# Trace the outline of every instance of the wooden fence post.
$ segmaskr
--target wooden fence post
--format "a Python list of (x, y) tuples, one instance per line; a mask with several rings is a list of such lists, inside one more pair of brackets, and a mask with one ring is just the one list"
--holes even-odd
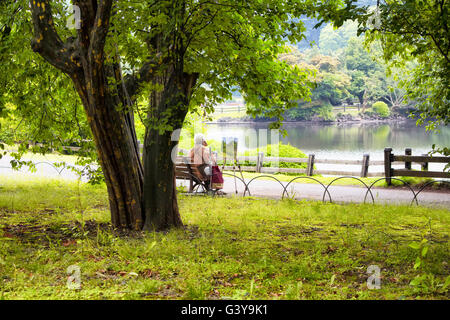
[(261, 170), (263, 166), (264, 153), (263, 152), (259, 152), (257, 158), (256, 168), (256, 172), (261, 173)]
[(392, 170), (391, 165), (392, 167), (392, 148), (385, 148), (384, 151), (384, 157), (385, 175), (386, 181), (388, 185), (391, 185)]
[[(423, 171), (428, 171), (428, 162), (423, 162), (421, 165), (422, 172)], [(428, 154), (422, 154), (422, 156), (428, 156)]]
[(370, 158), (369, 154), (364, 154), (363, 157), (361, 172), (361, 177), (367, 177), (368, 173), (369, 163), (369, 158)]
[[(406, 148), (405, 151), (405, 155), (407, 156), (411, 156), (412, 154), (412, 149), (410, 148)], [(410, 170), (412, 169), (412, 163), (410, 162), (405, 162), (405, 169)]]
[(308, 158), (307, 169), (307, 175), (312, 177), (314, 169), (314, 165), (315, 155), (313, 154), (309, 154)]

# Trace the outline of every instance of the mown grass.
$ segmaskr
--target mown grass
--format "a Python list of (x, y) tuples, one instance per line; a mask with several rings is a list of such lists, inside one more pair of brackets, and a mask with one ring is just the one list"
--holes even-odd
[[(179, 205), (186, 228), (156, 233), (122, 232), (110, 230), (105, 185), (94, 186), (59, 180), (42, 180), (16, 181), (3, 178), (0, 187), (0, 298), (7, 299), (402, 299), (449, 299), (448, 290), (442, 285), (449, 273), (448, 257), (449, 210), (420, 207), (365, 205), (353, 204), (343, 205), (315, 202), (285, 200), (281, 201), (251, 198), (220, 198), (180, 196)], [(412, 267), (418, 254), (409, 244), (424, 238), (428, 239), (429, 249), (422, 267), (416, 270)], [(367, 286), (367, 269), (372, 264), (381, 268), (381, 290), (370, 290)], [(81, 272), (81, 289), (67, 288), (67, 267), (77, 265)], [(419, 287), (410, 286), (410, 281), (419, 274), (428, 274), (432, 280)]]
[[(31, 151), (23, 154), (22, 158), (27, 160), (31, 160), (35, 162), (53, 162), (57, 163), (64, 162), (71, 165), (75, 164), (78, 158), (78, 155), (73, 155), (61, 154), (57, 152), (50, 152), (43, 155), (39, 153), (32, 153)], [(18, 151), (18, 145), (8, 145), (4, 148), (10, 153), (14, 153)]]

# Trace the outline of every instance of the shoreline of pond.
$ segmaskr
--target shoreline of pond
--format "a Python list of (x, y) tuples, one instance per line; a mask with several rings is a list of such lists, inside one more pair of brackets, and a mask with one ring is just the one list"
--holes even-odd
[[(341, 121), (335, 120), (329, 121), (331, 120), (286, 120), (281, 123), (284, 125), (307, 124), (330, 125), (343, 124), (341, 125), (350, 124), (381, 124), (385, 123), (387, 124), (391, 123), (410, 122), (415, 122), (414, 119), (407, 118), (403, 118), (387, 119), (356, 119)], [(206, 121), (202, 123), (209, 124), (219, 125), (224, 124), (234, 124), (241, 125), (239, 124), (261, 125), (273, 123), (275, 121), (267, 120), (238, 120), (228, 119), (220, 121), (221, 119), (218, 121)]]

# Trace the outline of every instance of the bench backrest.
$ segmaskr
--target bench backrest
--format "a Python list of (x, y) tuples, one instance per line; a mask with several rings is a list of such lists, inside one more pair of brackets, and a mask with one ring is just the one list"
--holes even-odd
[(178, 159), (177, 157), (177, 161), (175, 164), (175, 172), (176, 178), (186, 178), (190, 179), (192, 178), (196, 178), (201, 181), (206, 181), (208, 178), (203, 175), (198, 168), (202, 165), (200, 164), (194, 164), (190, 163), (190, 159), (189, 158), (183, 157), (184, 158), (179, 157)]

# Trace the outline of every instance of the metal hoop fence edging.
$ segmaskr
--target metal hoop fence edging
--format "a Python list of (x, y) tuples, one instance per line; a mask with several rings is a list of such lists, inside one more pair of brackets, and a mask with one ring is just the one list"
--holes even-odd
[[(375, 199), (371, 189), (380, 181), (389, 179), (399, 181), (411, 191), (413, 195), (413, 198), (410, 203), (411, 206), (414, 202), (419, 205), (418, 195), (431, 185), (436, 184), (446, 184), (450, 186), (450, 181), (444, 180), (436, 180), (430, 181), (421, 186), (419, 190), (415, 192), (409, 183), (399, 178), (393, 177), (383, 177), (376, 180), (368, 186), (362, 179), (352, 176), (343, 176), (333, 179), (326, 187), (322, 182), (315, 178), (306, 176), (298, 176), (291, 179), (285, 186), (278, 178), (268, 175), (261, 175), (254, 177), (247, 183), (240, 177), (234, 174), (225, 172), (221, 174), (235, 178), (242, 182), (245, 188), (243, 193), (243, 197), (252, 195), (249, 186), (254, 180), (262, 178), (268, 178), (276, 181), (281, 185), (282, 189), (281, 199), (284, 199), (285, 195), (289, 195), (289, 191), (286, 189), (295, 181), (301, 179), (313, 180), (322, 186), (324, 190), (322, 197), (322, 202), (326, 202), (325, 198), (328, 193), (329, 203), (333, 202), (331, 194), (329, 190), (330, 186), (337, 181), (343, 179), (353, 179), (359, 181), (367, 190), (364, 197), (364, 203), (366, 203), (368, 194), (370, 194), (373, 204), (375, 204)], [(61, 169), (60, 169), (51, 163), (43, 161), (34, 163), (34, 166), (41, 164), (46, 164), (51, 166), (60, 176), (65, 169), (70, 168), (63, 165)], [(196, 193), (202, 193), (197, 190), (201, 187), (205, 192), (206, 190), (203, 184), (196, 183), (193, 187)], [(17, 169), (9, 166), (0, 166), (0, 168), (16, 170)], [(192, 178), (198, 179), (197, 177), (189, 173), (187, 174)], [(179, 178), (186, 181), (189, 177)], [(217, 193), (213, 190), (212, 194), (213, 196)]]
[(372, 196), (372, 200), (373, 200), (373, 196), (371, 192), (372, 187), (378, 182), (380, 181), (389, 179), (399, 181), (403, 183), (403, 185), (407, 186), (412, 193), (413, 193), (414, 197), (411, 202), (411, 205), (415, 198), (416, 202), (416, 205), (419, 205), (416, 196), (416, 194), (412, 188), (408, 183), (401, 179), (393, 177), (388, 178), (384, 177), (379, 179), (378, 179), (372, 183), (368, 189), (364, 198), (364, 203), (366, 203), (367, 194), (370, 192)]
[(284, 199), (285, 192), (287, 194), (288, 194), (287, 189), (290, 184), (294, 181), (298, 179), (307, 179), (312, 180), (319, 183), (325, 190), (324, 189), (324, 194), (323, 198), (324, 200), (325, 192), (328, 193), (329, 199), (331, 203), (332, 201), (332, 199), (330, 194), (328, 190), (322, 182), (321, 182), (317, 179), (311, 177), (303, 176), (298, 176), (300, 177), (296, 177), (288, 182), (288, 183), (285, 187), (285, 189), (282, 195), (282, 199)]
[(411, 200), (411, 205), (414, 200), (415, 200), (418, 206), (418, 201), (417, 196), (428, 186), (433, 184), (438, 183), (448, 184), (450, 187), (450, 181), (442, 180), (433, 180), (435, 181), (430, 181), (426, 183), (421, 187), (417, 193), (416, 192), (412, 201)]
[(225, 175), (233, 177), (238, 179), (244, 184), (245, 188), (243, 195), (243, 197), (245, 197), (247, 190), (249, 194), (249, 196), (251, 196), (250, 189), (249, 191), (248, 185), (250, 182), (249, 183), (245, 183), (245, 181), (241, 178), (233, 174), (224, 172), (223, 171), (222, 175)]
[(262, 175), (255, 177), (250, 180), (247, 184), (247, 188), (246, 189), (244, 192), (244, 197), (245, 195), (247, 190), (249, 191), (249, 195), (250, 195), (250, 191), (248, 187), (252, 181), (253, 181), (257, 179), (267, 177), (276, 180), (283, 188), (283, 195), (286, 191), (287, 193), (286, 188), (279, 179), (276, 178), (272, 176), (266, 175)]
[(57, 170), (59, 169), (51, 163), (47, 162), (36, 162), (38, 163), (34, 163), (34, 167), (35, 166), (39, 164), (45, 164), (49, 165), (55, 169), (58, 173), (60, 176), (62, 172), (62, 171), (67, 168), (64, 165), (61, 170)]
[[(342, 179), (353, 179), (357, 180), (363, 184), (368, 190), (366, 193), (366, 197), (363, 199), (366, 200), (367, 194), (367, 192), (371, 192), (370, 193), (372, 200), (373, 205), (375, 202), (373, 195), (366, 183), (359, 178), (352, 176), (343, 176), (334, 179), (326, 186), (326, 190), (325, 191), (328, 191), (328, 189), (334, 182), (339, 180)], [(322, 201), (325, 202), (325, 192), (324, 192), (323, 196)], [(331, 198), (330, 196), (330, 201), (332, 204)]]
[[(33, 164), (35, 167), (40, 164), (46, 164), (53, 168), (60, 176), (62, 172), (62, 171), (67, 168), (64, 166), (63, 165), (61, 170), (57, 170), (59, 169), (51, 163), (43, 161), (34, 163)], [(10, 166), (1, 166), (0, 168), (10, 169), (14, 170), (18, 170), (21, 168), (14, 168)]]

